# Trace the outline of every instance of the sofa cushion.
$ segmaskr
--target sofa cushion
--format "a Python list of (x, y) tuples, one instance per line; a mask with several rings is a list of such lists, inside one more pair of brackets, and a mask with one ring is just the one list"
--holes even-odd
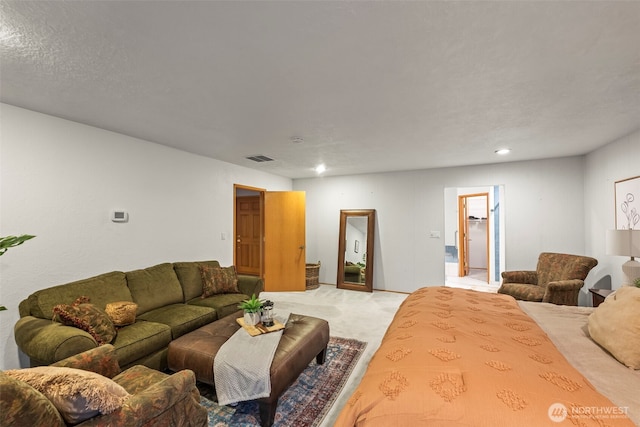
[(234, 294), (220, 294), (205, 298), (195, 298), (187, 303), (193, 305), (213, 308), (216, 311), (218, 318), (222, 318), (239, 310), (238, 306), (243, 300), (247, 299), (247, 295), (240, 293)]
[(545, 288), (537, 285), (528, 284), (512, 283), (503, 283), (498, 291), (498, 292), (510, 295), (519, 300), (531, 301), (536, 302), (541, 302), (544, 296), (545, 292)]
[(126, 390), (110, 379), (93, 372), (73, 368), (44, 366), (35, 368), (11, 370), (5, 372), (7, 375), (27, 383), (42, 393), (51, 401), (67, 423), (75, 424), (100, 414), (108, 414), (119, 408), (130, 395)]
[(180, 303), (169, 305), (152, 310), (138, 317), (139, 320), (167, 324), (171, 329), (173, 339), (192, 331), (204, 325), (215, 321), (218, 317), (217, 313), (212, 308), (185, 304)]
[(113, 381), (120, 385), (131, 394), (134, 395), (147, 389), (155, 384), (159, 383), (170, 376), (154, 369), (151, 369), (143, 365), (135, 365), (113, 377)]
[(37, 390), (26, 383), (0, 372), (0, 390), (2, 391), (0, 401), (0, 413), (4, 422), (8, 425), (21, 426), (35, 426), (64, 427), (65, 424), (59, 413), (51, 401), (45, 396)]
[(218, 267), (200, 266), (200, 270), (203, 284), (203, 289), (202, 298), (206, 298), (217, 294), (234, 293), (238, 293), (238, 280), (235, 268), (234, 266), (226, 267)]
[[(44, 289), (37, 291), (28, 297), (29, 314), (44, 319), (51, 319), (53, 316), (53, 307), (59, 304), (72, 304), (79, 296), (86, 295), (91, 296), (91, 302), (95, 305), (103, 309), (105, 308), (107, 303), (117, 301), (132, 300), (132, 296), (127, 285), (125, 273), (115, 271), (90, 278)], [(21, 311), (21, 316), (27, 315)]]
[[(62, 304), (57, 305), (53, 308), (54, 318), (58, 320), (65, 325), (79, 328), (89, 333), (96, 341), (100, 345), (109, 343), (116, 337), (116, 330), (114, 324), (105, 312), (93, 304), (87, 302), (83, 303), (74, 302), (72, 305)], [(88, 297), (84, 300), (88, 301)]]
[(173, 264), (174, 269), (183, 289), (184, 301), (188, 301), (194, 298), (201, 296), (203, 292), (203, 286), (200, 269), (198, 268), (202, 265), (206, 265), (212, 267), (220, 267), (218, 261), (212, 261), (184, 262), (177, 262)]
[(140, 315), (148, 311), (171, 304), (183, 302), (183, 293), (182, 288), (171, 263), (164, 263), (155, 266), (139, 270), (131, 271), (126, 273), (127, 282), (133, 301), (138, 304), (137, 315)]
[(136, 321), (136, 323), (121, 328), (113, 342), (119, 363), (121, 367), (127, 366), (139, 359), (166, 348), (172, 339), (170, 326), (164, 324), (146, 321)]

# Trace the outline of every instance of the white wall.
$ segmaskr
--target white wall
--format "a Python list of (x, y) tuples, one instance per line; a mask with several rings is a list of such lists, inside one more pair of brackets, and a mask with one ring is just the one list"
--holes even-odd
[[(218, 259), (224, 266), (233, 263), (233, 243), (231, 239), (221, 240), (221, 233), (233, 234), (233, 183), (275, 190), (291, 190), (292, 180), (177, 150), (156, 144), (0, 103), (2, 126), (0, 153), (1, 178), (0, 191), (0, 235), (35, 234), (36, 238), (0, 257), (0, 303), (10, 310), (0, 312), (0, 370), (18, 367), (18, 352), (13, 336), (13, 326), (19, 318), (18, 305), (21, 300), (39, 289), (115, 270), (126, 271), (160, 263), (185, 260)], [(113, 208), (128, 210), (129, 223), (112, 223), (108, 215)]]
[[(374, 288), (379, 289), (410, 292), (422, 286), (444, 284), (444, 187), (473, 187), (503, 184), (505, 189), (505, 205), (506, 269), (535, 269), (539, 252), (552, 251), (589, 254), (585, 250), (584, 216), (582, 212), (584, 204), (584, 156), (455, 168), (294, 180), (294, 189), (307, 192), (307, 260), (321, 260), (320, 282), (336, 284), (339, 217), (339, 209), (376, 209), (376, 230)], [(441, 232), (441, 239), (428, 238), (430, 230)]]
[(606, 255), (605, 244), (606, 230), (615, 228), (614, 185), (617, 181), (640, 175), (640, 131), (631, 134), (605, 146), (587, 155), (585, 161), (585, 206), (584, 210), (586, 239), (586, 250), (599, 260), (599, 264), (593, 271), (594, 275), (599, 278), (610, 276), (613, 290), (619, 288), (623, 280), (621, 266), (629, 258)]
[[(291, 180), (168, 148), (163, 146), (21, 109), (0, 103), (2, 123), (0, 145), (0, 235), (29, 233), (39, 236), (0, 257), (0, 303), (10, 309), (0, 313), (0, 370), (18, 367), (18, 352), (13, 337), (13, 326), (18, 318), (17, 304), (34, 290), (110, 271), (143, 268), (160, 262), (217, 258), (223, 265), (232, 263), (232, 240), (220, 240), (221, 233), (232, 234), (233, 183), (276, 190), (302, 190), (307, 192), (307, 262), (321, 261), (320, 282), (336, 282), (339, 217), (340, 209), (377, 209), (374, 288), (409, 292), (421, 286), (444, 283), (444, 188), (505, 185), (506, 269), (533, 269), (539, 252), (544, 250), (586, 254), (597, 257), (600, 263), (590, 274), (580, 299), (582, 305), (589, 300), (585, 290), (601, 278), (612, 274), (614, 288), (619, 287), (623, 258), (604, 255), (604, 234), (614, 224), (613, 182), (639, 174), (640, 131), (585, 156), (459, 168), (295, 180), (292, 186)], [(117, 207), (129, 211), (130, 223), (116, 224), (109, 220), (109, 211)], [(429, 239), (429, 231), (441, 231), (441, 239)]]

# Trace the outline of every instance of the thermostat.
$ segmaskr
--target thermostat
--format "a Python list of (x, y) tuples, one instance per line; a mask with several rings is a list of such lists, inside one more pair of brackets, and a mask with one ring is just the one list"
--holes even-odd
[(114, 222), (128, 222), (128, 214), (126, 211), (120, 210), (113, 210), (111, 214), (111, 220)]

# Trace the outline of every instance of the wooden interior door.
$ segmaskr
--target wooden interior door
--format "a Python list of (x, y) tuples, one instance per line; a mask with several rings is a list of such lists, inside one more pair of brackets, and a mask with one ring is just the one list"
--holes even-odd
[(463, 277), (469, 274), (468, 240), (468, 222), (467, 203), (466, 196), (458, 196), (459, 214), (459, 245), (458, 243), (459, 250), (458, 254), (459, 270), (459, 277)]
[(306, 290), (305, 279), (306, 258), (305, 225), (305, 212), (306, 194), (302, 192), (265, 192), (264, 239), (264, 275), (265, 291), (302, 291)]
[[(486, 270), (486, 282), (489, 283), (489, 270), (488, 265), (489, 259), (489, 249), (488, 198), (488, 193), (477, 193), (458, 196), (459, 214), (459, 251), (458, 255), (459, 265), (459, 277), (464, 277), (470, 274), (471, 269), (478, 270)], [(482, 265), (475, 265), (471, 260), (471, 239), (469, 201), (470, 198), (481, 198), (484, 202), (484, 212), (482, 220), (485, 228), (482, 236), (475, 235), (476, 238), (480, 237), (481, 246), (475, 245), (473, 250), (483, 252), (474, 254), (476, 259), (484, 259)]]
[(260, 275), (261, 259), (261, 217), (260, 196), (245, 196), (236, 198), (236, 249), (235, 266), (239, 274)]

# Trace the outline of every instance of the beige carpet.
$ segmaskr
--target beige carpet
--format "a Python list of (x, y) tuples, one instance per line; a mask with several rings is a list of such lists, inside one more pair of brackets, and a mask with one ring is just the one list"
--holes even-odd
[(332, 426), (341, 409), (359, 382), (373, 354), (379, 346), (382, 338), (395, 313), (408, 294), (379, 291), (371, 293), (336, 289), (335, 285), (320, 285), (317, 289), (300, 292), (262, 292), (259, 298), (274, 301), (274, 309), (287, 311), (322, 318), (329, 322), (331, 336), (347, 338), (354, 338), (368, 343), (366, 348), (357, 365), (333, 406), (320, 426)]

